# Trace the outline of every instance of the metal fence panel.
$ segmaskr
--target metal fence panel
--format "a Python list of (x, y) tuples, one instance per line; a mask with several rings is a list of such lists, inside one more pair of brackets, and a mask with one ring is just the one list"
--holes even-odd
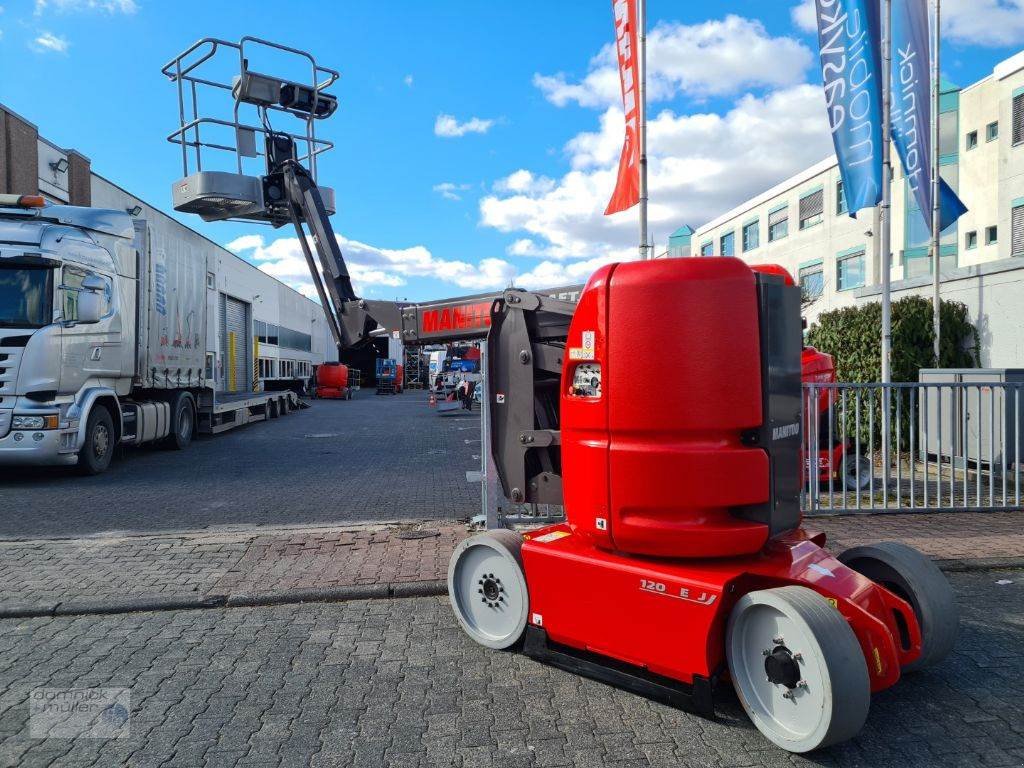
[(804, 384), (804, 476), (803, 511), (807, 515), (883, 511), (983, 511), (1021, 509), (1020, 410), (1022, 383), (985, 380), (980, 374), (938, 381), (887, 384), (813, 383)]

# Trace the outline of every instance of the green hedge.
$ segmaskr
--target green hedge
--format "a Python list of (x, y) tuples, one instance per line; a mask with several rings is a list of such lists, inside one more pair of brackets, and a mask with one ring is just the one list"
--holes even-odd
[[(935, 365), (932, 304), (929, 299), (913, 296), (892, 303), (892, 381), (897, 382), (916, 382), (920, 368), (940, 367), (971, 368), (978, 365), (979, 336), (969, 317), (967, 307), (961, 302), (942, 301), (940, 305), (942, 333), (939, 366)], [(881, 304), (876, 302), (822, 313), (808, 332), (808, 344), (834, 357), (838, 382), (864, 383), (881, 381)], [(877, 447), (881, 444), (881, 391), (872, 389), (859, 394), (852, 393), (847, 400), (845, 431), (850, 437), (858, 430), (862, 444)], [(909, 443), (909, 411), (917, 400), (911, 399), (909, 391), (903, 390), (890, 398), (894, 441), (906, 449)], [(897, 435), (897, 400), (902, 414)], [(855, 407), (860, 402), (861, 420), (857, 423)], [(842, 421), (841, 412), (836, 415)]]
[[(937, 366), (933, 350), (934, 338), (931, 300), (913, 295), (892, 303), (892, 380), (898, 382), (917, 381), (919, 369), (938, 367), (970, 368), (978, 366), (979, 335), (969, 317), (968, 309), (963, 303), (943, 300), (940, 304), (941, 336), (940, 360)], [(878, 382), (881, 377), (881, 303), (874, 302), (822, 313), (808, 331), (808, 344), (835, 357), (838, 382)]]

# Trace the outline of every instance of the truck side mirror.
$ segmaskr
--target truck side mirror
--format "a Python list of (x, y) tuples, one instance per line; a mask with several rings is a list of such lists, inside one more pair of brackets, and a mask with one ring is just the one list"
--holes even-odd
[(105, 298), (106, 284), (104, 280), (94, 275), (90, 275), (84, 278), (81, 289), (78, 293), (77, 302), (77, 315), (76, 322), (84, 324), (90, 324), (98, 322), (104, 315), (106, 302)]

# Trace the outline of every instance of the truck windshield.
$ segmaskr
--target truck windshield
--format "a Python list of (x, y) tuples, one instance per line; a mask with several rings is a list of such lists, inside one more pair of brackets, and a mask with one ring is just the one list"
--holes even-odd
[(19, 266), (0, 266), (0, 327), (38, 328), (49, 324), (52, 319), (52, 269), (48, 268)]

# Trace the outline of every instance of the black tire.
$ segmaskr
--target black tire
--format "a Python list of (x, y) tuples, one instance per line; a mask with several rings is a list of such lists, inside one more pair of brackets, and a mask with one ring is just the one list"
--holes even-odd
[(116, 441), (116, 436), (111, 415), (107, 408), (101, 405), (94, 405), (89, 415), (86, 427), (84, 444), (78, 455), (78, 462), (77, 467), (80, 473), (87, 475), (99, 475), (109, 467), (113, 454)]
[(958, 633), (958, 613), (952, 588), (937, 566), (918, 550), (899, 542), (882, 542), (877, 544), (854, 547), (840, 554), (837, 558), (847, 566), (889, 590), (910, 604), (920, 625), (922, 637), (922, 652), (919, 658), (902, 669), (906, 672), (920, 671), (942, 661), (953, 649)]
[(178, 392), (170, 402), (170, 411), (171, 415), (170, 430), (165, 442), (166, 447), (173, 450), (183, 450), (189, 446), (195, 434), (196, 420), (196, 413), (193, 399), (188, 392)]

